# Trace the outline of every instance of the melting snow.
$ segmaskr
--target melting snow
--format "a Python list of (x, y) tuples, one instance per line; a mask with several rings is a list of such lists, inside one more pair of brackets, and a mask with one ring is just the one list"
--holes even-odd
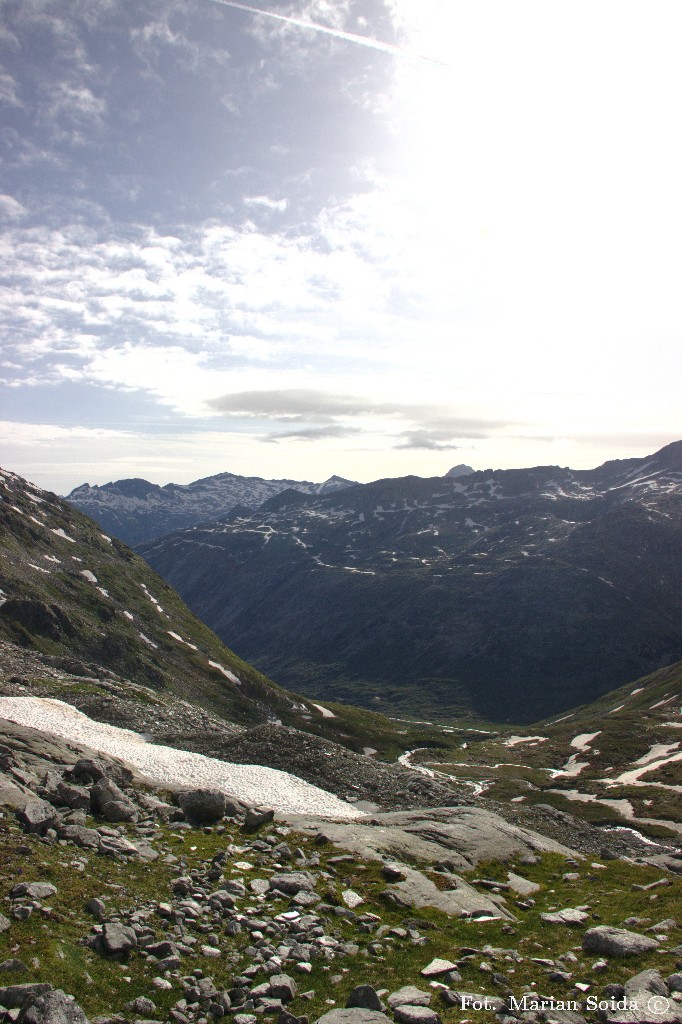
[(84, 578), (93, 583), (97, 583), (98, 582), (97, 578), (92, 571), (88, 570), (81, 570), (80, 575), (82, 575)]
[(209, 666), (214, 668), (221, 672), (222, 674), (236, 685), (241, 686), (241, 681), (236, 675), (217, 662), (209, 660), (208, 662)]
[(336, 716), (331, 710), (327, 708), (317, 704), (312, 703), (312, 706), (319, 710), (323, 718), (335, 718)]
[(286, 772), (260, 766), (233, 764), (201, 755), (147, 742), (140, 734), (94, 721), (70, 705), (55, 699), (28, 697), (0, 697), (0, 715), (19, 724), (51, 732), (69, 741), (84, 744), (100, 752), (123, 759), (151, 780), (159, 783), (218, 789), (249, 804), (267, 805), (279, 811), (352, 819), (365, 816), (341, 799)]
[(187, 641), (175, 632), (168, 630), (167, 632), (169, 636), (181, 643), (184, 644), (194, 650), (198, 650), (197, 646)]
[(34, 564), (29, 562), (28, 565), (38, 571), (44, 574), (51, 574), (50, 570), (48, 570), (43, 567)]
[(143, 633), (139, 631), (139, 635), (142, 640), (152, 648), (157, 649), (158, 645), (151, 640)]
[(59, 528), (51, 530), (55, 535), (67, 541), (75, 544), (77, 542), (73, 538), (66, 534), (62, 528)]
[(513, 735), (504, 741), (504, 745), (511, 747), (521, 744), (533, 742), (534, 743), (547, 741), (550, 737), (542, 736), (519, 736)]
[(571, 746), (581, 751), (589, 749), (590, 745), (595, 738), (600, 735), (600, 731), (590, 734), (580, 734), (573, 738), (570, 743)]

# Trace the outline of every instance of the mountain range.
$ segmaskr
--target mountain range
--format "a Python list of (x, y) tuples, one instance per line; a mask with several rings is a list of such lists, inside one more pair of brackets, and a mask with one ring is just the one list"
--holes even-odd
[(306, 494), (325, 494), (350, 486), (352, 482), (334, 475), (322, 483), (287, 480), (268, 480), (257, 477), (245, 477), (226, 472), (194, 481), (187, 485), (170, 483), (162, 487), (140, 478), (124, 479), (98, 486), (85, 483), (74, 489), (67, 497), (68, 502), (100, 523), (111, 535), (132, 545), (162, 536), (175, 530), (224, 515), (237, 506), (247, 509), (255, 509), (268, 499), (290, 488)]
[(250, 662), (282, 684), (305, 694), (416, 717), (473, 714), (494, 721), (530, 722), (589, 701), (615, 687), (682, 658), (682, 441), (645, 458), (611, 461), (595, 469), (578, 471), (553, 466), (501, 471), (486, 470), (430, 479), (407, 477), (351, 486), (325, 494), (307, 494), (290, 489), (270, 498), (256, 510), (237, 509), (219, 520), (176, 532), (138, 548), (146, 561), (174, 586), (193, 611)]

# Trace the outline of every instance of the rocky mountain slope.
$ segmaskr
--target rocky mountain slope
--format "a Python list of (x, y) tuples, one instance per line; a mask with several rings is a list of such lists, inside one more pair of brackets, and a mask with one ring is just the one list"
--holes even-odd
[[(56, 495), (46, 492), (4, 469), (0, 475), (0, 678), (45, 682), (44, 695), (59, 697), (64, 691), (68, 699), (101, 720), (125, 725), (117, 715), (138, 717), (141, 706), (150, 711), (148, 726), (130, 726), (154, 734), (154, 716), (168, 724), (159, 727), (165, 735), (177, 731), (179, 745), (209, 745), (216, 728), (223, 736), (245, 726), (278, 721), (359, 747), (369, 742), (378, 748), (390, 745), (397, 728), (380, 716), (339, 708), (335, 711), (282, 690), (239, 658), (188, 610), (175, 592), (135, 553)], [(195, 709), (189, 716), (173, 699)], [(197, 729), (194, 714), (204, 714), (202, 727)]]
[(328, 494), (351, 485), (350, 481), (334, 475), (322, 483), (286, 480), (268, 480), (257, 477), (245, 477), (230, 473), (222, 473), (183, 485), (172, 483), (160, 486), (143, 479), (123, 479), (100, 486), (85, 483), (74, 489), (66, 498), (69, 503), (98, 522), (107, 533), (132, 545), (227, 514), (236, 506), (253, 510), (271, 497), (289, 489), (308, 494)]
[(606, 463), (594, 470), (574, 471), (557, 467), (478, 472), (452, 478), (381, 480), (320, 497), (286, 492), (251, 512), (237, 510), (229, 517), (140, 546), (144, 558), (179, 591), (190, 607), (244, 656), (281, 683), (300, 691), (417, 718), (473, 713), (493, 721), (529, 722), (589, 701), (627, 680), (682, 658), (682, 441), (645, 458)]

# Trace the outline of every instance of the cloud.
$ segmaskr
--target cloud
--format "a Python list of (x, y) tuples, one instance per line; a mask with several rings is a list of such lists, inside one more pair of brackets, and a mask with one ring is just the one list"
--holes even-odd
[(392, 447), (399, 450), (406, 449), (420, 449), (438, 451), (456, 450), (463, 447), (448, 440), (440, 440), (441, 432), (422, 430), (409, 431), (403, 432), (400, 436), (404, 439)]
[(9, 219), (14, 220), (18, 219), (25, 215), (26, 209), (23, 205), (11, 196), (4, 194), (0, 194), (0, 215)]
[(263, 195), (249, 196), (244, 197), (244, 201), (245, 205), (250, 206), (263, 207), (267, 209), (280, 212), (284, 212), (287, 208), (288, 204), (288, 200), (284, 198), (276, 200)]
[(18, 95), (18, 85), (14, 78), (4, 70), (0, 72), (0, 103), (13, 107), (21, 107), (22, 105)]
[(270, 390), (239, 392), (222, 396), (208, 400), (207, 404), (212, 410), (231, 415), (237, 414), (255, 417), (269, 417), (286, 420), (291, 418), (310, 417), (317, 419), (335, 416), (352, 416), (376, 410), (376, 404), (371, 400), (349, 395), (330, 394), (319, 390), (299, 388), (295, 389)]
[(330, 424), (321, 426), (296, 429), (285, 431), (279, 431), (260, 438), (261, 441), (271, 443), (283, 440), (296, 440), (308, 442), (341, 438), (358, 433), (360, 428), (345, 426), (338, 424)]

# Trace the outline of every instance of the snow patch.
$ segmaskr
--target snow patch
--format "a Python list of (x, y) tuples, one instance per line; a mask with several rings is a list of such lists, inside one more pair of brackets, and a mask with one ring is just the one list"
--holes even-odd
[(335, 718), (336, 716), (331, 710), (318, 704), (312, 703), (312, 706), (318, 710), (324, 718)]
[(80, 574), (88, 581), (96, 584), (98, 582), (97, 578), (92, 571), (85, 569), (87, 570), (81, 570)]
[(52, 528), (51, 532), (62, 539), (75, 544), (76, 542), (73, 538), (66, 534), (63, 528)]
[(345, 801), (286, 772), (260, 766), (233, 764), (198, 754), (147, 742), (140, 734), (94, 721), (70, 705), (56, 699), (29, 697), (0, 697), (0, 716), (19, 724), (51, 732), (70, 742), (80, 743), (107, 755), (121, 758), (154, 782), (198, 788), (204, 787), (220, 790), (248, 804), (266, 805), (282, 812), (319, 815), (333, 818), (356, 819), (365, 816)]
[(518, 744), (543, 742), (547, 741), (550, 737), (542, 736), (519, 736), (513, 735), (504, 741), (504, 746), (511, 747), (518, 745)]
[(570, 741), (570, 745), (578, 750), (583, 751), (588, 750), (593, 740), (599, 735), (601, 731), (590, 734), (579, 734)]
[(209, 666), (219, 671), (228, 679), (236, 685), (241, 686), (241, 680), (233, 673), (217, 662), (210, 660), (208, 662)]

